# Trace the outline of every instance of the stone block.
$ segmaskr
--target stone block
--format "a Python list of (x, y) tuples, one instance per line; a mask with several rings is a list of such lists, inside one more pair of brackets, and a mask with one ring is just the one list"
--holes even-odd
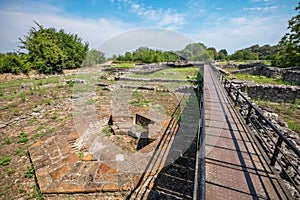
[(62, 159), (62, 162), (70, 163), (74, 163), (80, 161), (80, 159), (78, 155), (74, 152), (74, 153), (69, 154), (69, 155)]
[(56, 180), (67, 174), (71, 170), (69, 166), (64, 165), (62, 166), (61, 167), (56, 169), (51, 172), (50, 173), (51, 178), (54, 180)]

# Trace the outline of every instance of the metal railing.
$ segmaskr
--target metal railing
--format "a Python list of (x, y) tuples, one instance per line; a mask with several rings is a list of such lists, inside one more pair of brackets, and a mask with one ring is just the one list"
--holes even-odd
[(299, 170), (300, 166), (300, 152), (293, 142), (285, 136), (283, 132), (274, 125), (270, 120), (266, 118), (260, 110), (230, 81), (221, 74), (219, 70), (212, 66), (219, 80), (232, 100), (233, 100), (235, 106), (239, 108), (240, 113), (245, 120), (246, 123), (253, 132), (255, 136), (260, 143), (268, 158), (269, 158), (269, 165), (275, 167), (281, 177), (289, 182), (289, 186), (291, 186), (300, 194), (299, 184), (300, 174)]
[(205, 182), (206, 172), (205, 165), (206, 167), (205, 158), (205, 105), (204, 96), (203, 79), (202, 82), (198, 84), (197, 92), (198, 94), (201, 98), (199, 104), (200, 112), (200, 116), (198, 125), (197, 136), (197, 149), (196, 158), (195, 173), (193, 200), (199, 199), (203, 200), (206, 198), (205, 195)]

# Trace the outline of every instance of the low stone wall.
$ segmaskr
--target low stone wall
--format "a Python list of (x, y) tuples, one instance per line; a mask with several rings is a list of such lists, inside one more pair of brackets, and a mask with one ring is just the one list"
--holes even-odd
[(268, 85), (248, 84), (244, 83), (239, 86), (241, 91), (247, 93), (249, 97), (255, 99), (259, 99), (274, 102), (279, 102), (294, 103), (296, 99), (300, 99), (300, 87), (296, 86), (292, 86), (274, 85)]
[(261, 63), (253, 63), (255, 64), (239, 65), (239, 70), (237, 70), (230, 73), (234, 74), (236, 73), (245, 74), (249, 74), (263, 76), (270, 78), (280, 78), (284, 81), (288, 82), (293, 83), (300, 86), (300, 67), (283, 68), (273, 67), (268, 66)]
[(295, 85), (300, 85), (300, 70), (287, 70), (286, 72), (282, 74), (282, 78), (283, 80), (289, 82), (297, 84)]

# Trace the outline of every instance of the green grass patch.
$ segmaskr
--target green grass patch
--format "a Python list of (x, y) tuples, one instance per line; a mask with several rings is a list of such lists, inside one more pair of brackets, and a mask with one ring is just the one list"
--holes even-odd
[(1, 156), (0, 159), (0, 166), (4, 166), (9, 165), (12, 159), (11, 157), (7, 156)]
[(136, 66), (134, 64), (130, 63), (122, 63), (115, 66), (111, 66), (114, 68), (135, 68)]
[(300, 133), (300, 125), (293, 120), (288, 120), (287, 122), (289, 129), (290, 129), (298, 133)]
[(25, 177), (28, 178), (34, 178), (35, 176), (34, 171), (34, 167), (30, 166), (32, 167), (29, 167), (25, 173)]
[(184, 67), (180, 68), (179, 67), (175, 68), (167, 68), (162, 70), (156, 71), (152, 73), (146, 74), (130, 74), (129, 77), (135, 78), (154, 79), (172, 79), (185, 80), (196, 79), (198, 73), (198, 69), (194, 67)]
[(111, 136), (113, 133), (113, 131), (111, 127), (110, 126), (106, 126), (102, 131), (105, 136)]
[(85, 104), (86, 105), (92, 105), (96, 102), (95, 101), (94, 99), (90, 99), (86, 101)]
[(241, 74), (237, 73), (232, 76), (240, 80), (247, 81), (253, 81), (258, 84), (265, 84), (282, 85), (293, 85), (292, 83), (286, 82), (279, 78), (277, 79), (264, 77), (264, 76), (255, 75), (247, 74)]
[(29, 139), (28, 138), (28, 134), (26, 132), (22, 132), (21, 131), (20, 136), (18, 140), (18, 143), (24, 143), (28, 141)]

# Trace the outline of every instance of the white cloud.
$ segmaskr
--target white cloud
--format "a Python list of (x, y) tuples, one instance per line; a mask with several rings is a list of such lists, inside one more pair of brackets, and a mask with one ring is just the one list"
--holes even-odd
[(247, 11), (269, 11), (274, 10), (279, 8), (279, 6), (271, 6), (269, 7), (258, 7), (244, 8), (243, 9)]
[(157, 8), (159, 9), (154, 9), (151, 7), (146, 8), (145, 6), (132, 1), (127, 1), (131, 6), (131, 11), (136, 14), (144, 20), (148, 21), (152, 23), (156, 26), (173, 30), (178, 28), (179, 27), (180, 27), (186, 23), (186, 21), (182, 13), (178, 13), (175, 9), (167, 8), (169, 9), (165, 9)]
[[(54, 27), (58, 29), (63, 29), (67, 32), (75, 33), (85, 41), (89, 43), (91, 48), (96, 48), (98, 44), (110, 38), (115, 35), (130, 29), (134, 28), (134, 27), (121, 21), (114, 19), (101, 18), (95, 19), (85, 19), (77, 17), (71, 16), (67, 16), (61, 13), (59, 8), (51, 7), (50, 6), (48, 10), (46, 5), (39, 4), (39, 7), (30, 8), (30, 11), (24, 9), (20, 7), (16, 9), (5, 9), (0, 11), (0, 17), (1, 19), (0, 24), (1, 28), (0, 51), (1, 52), (13, 51), (17, 49), (18, 43), (19, 42), (18, 38), (22, 38), (29, 30), (30, 26), (34, 26), (33, 21), (36, 21), (46, 27)], [(19, 11), (24, 10), (26, 11)]]

